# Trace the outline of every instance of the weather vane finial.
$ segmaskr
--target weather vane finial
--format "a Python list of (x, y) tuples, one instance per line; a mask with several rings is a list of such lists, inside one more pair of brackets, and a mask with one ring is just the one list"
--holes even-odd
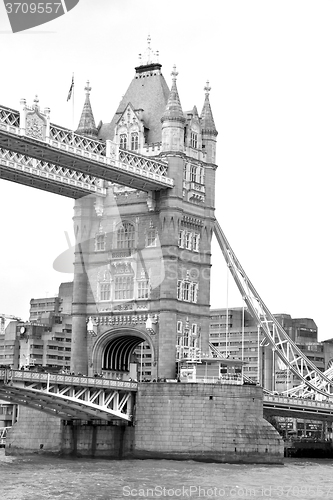
[(171, 74), (173, 80), (175, 83), (178, 73), (176, 69), (176, 65), (174, 65), (173, 68), (173, 70)]
[(154, 52), (151, 47), (151, 37), (152, 36), (148, 35), (147, 40), (147, 47), (143, 55), (139, 53), (139, 61), (140, 65), (147, 65), (158, 62), (158, 58), (159, 54), (158, 51)]
[(86, 85), (84, 89), (86, 91), (86, 95), (90, 95), (91, 88), (89, 80), (88, 79)]
[(34, 108), (37, 109), (39, 108), (39, 100), (38, 95), (35, 95), (34, 104)]
[(209, 86), (209, 82), (207, 79), (206, 86), (204, 87), (205, 93), (207, 96), (208, 96), (211, 89), (210, 84)]

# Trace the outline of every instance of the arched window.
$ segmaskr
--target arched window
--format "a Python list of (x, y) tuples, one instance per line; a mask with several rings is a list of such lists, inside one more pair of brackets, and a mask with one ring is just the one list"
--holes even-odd
[(106, 237), (105, 233), (99, 233), (95, 235), (95, 251), (105, 251), (106, 241)]
[(192, 182), (196, 182), (197, 180), (197, 167), (195, 165), (191, 165), (190, 172), (190, 181)]
[(137, 132), (133, 132), (135, 133), (131, 133), (131, 150), (133, 151), (137, 151), (139, 148), (139, 137)]
[(133, 275), (122, 275), (120, 276), (116, 276), (115, 279), (115, 300), (129, 300), (133, 299), (134, 295), (134, 280)]
[(117, 231), (117, 248), (120, 249), (129, 249), (134, 248), (135, 240), (135, 229), (132, 223), (124, 222), (119, 228)]
[(156, 247), (157, 233), (156, 228), (152, 227), (147, 230), (146, 239), (146, 246), (149, 247)]
[(198, 146), (198, 134), (195, 132), (191, 131), (190, 139), (191, 147), (196, 149)]
[(110, 301), (111, 299), (111, 275), (109, 271), (106, 270), (101, 273), (99, 273), (98, 280), (98, 297), (99, 301)]
[(120, 148), (125, 149), (127, 149), (127, 134), (120, 134)]

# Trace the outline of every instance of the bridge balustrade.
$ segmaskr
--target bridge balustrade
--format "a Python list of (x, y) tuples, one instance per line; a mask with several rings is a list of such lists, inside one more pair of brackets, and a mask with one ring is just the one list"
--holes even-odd
[(119, 160), (131, 166), (134, 170), (137, 169), (142, 170), (149, 175), (156, 175), (164, 177), (167, 175), (168, 165), (165, 161), (148, 158), (134, 153), (129, 151), (120, 149), (119, 152)]
[(28, 173), (44, 178), (52, 180), (60, 181), (69, 185), (105, 195), (105, 189), (103, 186), (103, 182), (100, 178), (53, 164), (45, 161), (36, 159), (19, 153), (0, 148), (0, 164), (5, 165), (27, 174)]
[(77, 134), (70, 130), (50, 123), (50, 139), (64, 144), (67, 144), (76, 148), (83, 149), (90, 152), (95, 153), (102, 156), (106, 156), (106, 144), (103, 140), (103, 142)]
[(328, 408), (333, 409), (333, 402), (327, 401), (319, 401), (311, 400), (303, 398), (285, 397), (276, 396), (264, 395), (264, 401), (275, 403), (290, 405), (295, 406), (305, 407), (324, 408)]
[(15, 127), (19, 127), (20, 125), (20, 114), (18, 111), (2, 106), (0, 106), (0, 123), (11, 126)]
[[(160, 187), (173, 187), (174, 183), (173, 179), (167, 177), (168, 171), (168, 164), (166, 160), (147, 157), (127, 150), (121, 150), (117, 144), (109, 140), (105, 141), (86, 137), (82, 135), (77, 134), (73, 131), (49, 122), (49, 110), (45, 110), (45, 113), (40, 112), (38, 106), (32, 107), (27, 107), (24, 102), (22, 113), (0, 105), (0, 129), (19, 136), (26, 136), (34, 140), (41, 141), (63, 152), (74, 154), (82, 158), (95, 161), (106, 166), (114, 167), (128, 173), (133, 173), (148, 180), (161, 184)], [(27, 123), (21, 123), (27, 115), (36, 112), (45, 121), (45, 130), (43, 132), (41, 127), (27, 127)], [(54, 169), (54, 165), (50, 164), (52, 169)]]
[(12, 370), (0, 369), (0, 380), (4, 380), (8, 382), (12, 381), (19, 382), (19, 381), (26, 382), (46, 383), (58, 385), (70, 385), (75, 386), (77, 385), (89, 387), (110, 388), (119, 390), (123, 389), (125, 390), (136, 391), (138, 384), (132, 381), (123, 381), (108, 379), (66, 374), (53, 374), (45, 372), (38, 372), (19, 370)]

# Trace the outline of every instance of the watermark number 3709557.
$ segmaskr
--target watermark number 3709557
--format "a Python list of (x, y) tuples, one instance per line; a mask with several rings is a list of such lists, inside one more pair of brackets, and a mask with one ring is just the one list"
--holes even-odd
[(59, 0), (53, 1), (49, 0), (44, 2), (33, 0), (26, 0), (22, 2), (19, 2), (3, 0), (7, 14), (13, 33), (15, 33), (29, 29), (49, 22), (57, 18), (66, 14), (78, 4), (80, 0)]
[(62, 3), (49, 2), (45, 3), (41, 2), (36, 3), (18, 2), (9, 2), (5, 4), (5, 6), (8, 14), (15, 13), (20, 13), (24, 14), (31, 13), (31, 14), (40, 13), (38, 14), (46, 13), (50, 14), (53, 13), (57, 14), (59, 9), (62, 7)]

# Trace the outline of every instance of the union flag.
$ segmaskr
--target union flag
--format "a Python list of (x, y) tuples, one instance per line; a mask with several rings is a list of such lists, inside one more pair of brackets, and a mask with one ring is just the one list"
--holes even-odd
[(67, 100), (68, 102), (71, 98), (74, 86), (74, 77), (73, 75), (71, 84), (68, 94)]

